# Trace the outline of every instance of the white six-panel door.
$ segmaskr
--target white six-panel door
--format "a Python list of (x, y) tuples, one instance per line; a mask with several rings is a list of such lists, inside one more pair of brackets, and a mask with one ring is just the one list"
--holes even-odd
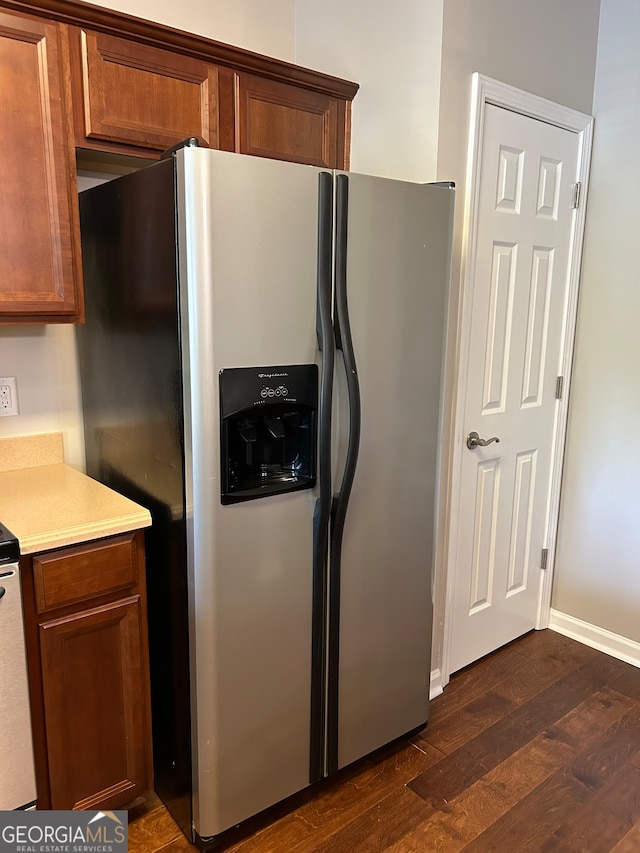
[[(449, 669), (451, 673), (535, 627), (541, 582), (541, 557), (545, 542), (558, 414), (556, 384), (562, 361), (563, 326), (566, 322), (574, 217), (574, 184), (578, 180), (580, 140), (574, 132), (487, 103), (485, 110), (481, 154), (475, 249), (471, 258), (473, 287), (462, 410), (463, 436), (459, 462), (459, 497), (451, 534), (455, 537), (450, 637)], [(498, 437), (499, 441), (468, 450), (464, 438), (474, 430), (483, 439)]]

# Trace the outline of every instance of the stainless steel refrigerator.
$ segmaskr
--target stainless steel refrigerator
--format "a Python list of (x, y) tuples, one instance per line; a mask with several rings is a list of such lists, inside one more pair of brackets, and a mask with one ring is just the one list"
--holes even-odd
[(418, 185), (185, 146), (171, 158), (80, 194), (87, 321), (79, 336), (88, 473), (149, 507), (154, 521), (146, 539), (156, 788), (188, 835), (204, 846), (233, 826), (427, 722), (432, 616), (431, 586), (443, 351), (454, 193), (450, 185)]

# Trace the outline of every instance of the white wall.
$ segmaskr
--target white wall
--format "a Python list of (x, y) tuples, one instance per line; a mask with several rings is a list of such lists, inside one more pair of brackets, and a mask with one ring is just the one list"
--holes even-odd
[(343, 0), (296, 0), (296, 63), (360, 83), (360, 87), (353, 104), (351, 169), (357, 172), (415, 181), (435, 180), (436, 166), (442, 20), (442, 0), (371, 0), (367, 3)]
[[(457, 282), (459, 267), (471, 73), (475, 70), (585, 112), (591, 112), (599, 0), (426, 0), (399, 0), (395, 3), (325, 0), (185, 0), (180, 5), (164, 0), (111, 0), (110, 7), (358, 81), (362, 85), (354, 103), (352, 161), (353, 170), (415, 180), (454, 179), (458, 186), (453, 282)], [(640, 450), (635, 439), (640, 427), (640, 399), (636, 366), (640, 361), (638, 268), (634, 186), (640, 177), (634, 142), (640, 122), (637, 109), (640, 81), (640, 7), (635, 0), (603, 0), (595, 105), (596, 131), (566, 468), (553, 605), (558, 609), (639, 641), (637, 555), (640, 551)], [(0, 375), (17, 375), (21, 415), (0, 419), (0, 436), (62, 429), (68, 461), (81, 467), (83, 454), (81, 416), (73, 329), (61, 326), (0, 327)], [(439, 665), (444, 583), (440, 566), (433, 664)], [(448, 375), (450, 384), (455, 376), (455, 325), (453, 321)], [(454, 289), (453, 318), (457, 309)]]
[(79, 468), (84, 467), (84, 442), (82, 425), (79, 377), (75, 352), (75, 333), (71, 326), (36, 326), (26, 325), (0, 327), (0, 375), (17, 377), (20, 415), (0, 418), (0, 437), (59, 431), (63, 432), (65, 459), (72, 465)]
[[(80, 393), (74, 328), (65, 326), (0, 326), (0, 375), (17, 376), (20, 412), (18, 416), (0, 417), (0, 436), (24, 435), (38, 432), (63, 431), (66, 462), (80, 469), (84, 468), (84, 445)], [(179, 3), (168, 0), (111, 0), (100, 5), (159, 22), (288, 61), (294, 60), (295, 0), (183, 0)]]
[[(322, 5), (306, 0), (236, 0), (186, 0), (177, 4), (171, 0), (110, 0), (101, 5), (300, 64), (362, 83), (354, 111), (352, 167), (360, 171), (418, 180), (435, 178), (442, 1), (403, 0), (392, 7), (380, 2), (368, 4), (366, 21), (362, 22), (362, 7), (357, 2), (341, 4), (331, 0)], [(0, 419), (0, 436), (56, 430), (63, 430), (66, 460), (81, 469), (84, 463), (83, 432), (74, 329), (61, 326), (0, 327), (0, 375), (17, 376), (21, 415)], [(296, 55), (296, 11), (299, 47)]]
[(640, 183), (638, 140), (640, 133), (640, 4), (635, 0), (602, 0), (594, 106), (595, 130), (572, 391), (553, 599), (553, 608), (640, 643), (640, 441), (640, 285), (638, 187)]
[(101, 0), (98, 5), (156, 22), (287, 61), (293, 62), (295, 53), (295, 35), (294, 30), (295, 0), (183, 0), (179, 3), (174, 0)]
[(460, 241), (463, 210), (462, 200), (465, 186), (471, 83), (471, 76), (474, 71), (588, 114), (592, 109), (600, 0), (535, 0), (449, 0), (445, 0), (444, 11), (440, 109), (439, 117), (438, 178), (454, 180), (458, 188), (457, 237)]
[[(588, 114), (591, 113), (595, 71), (600, 0), (484, 0), (444, 0), (442, 56), (437, 175), (439, 180), (455, 180), (457, 191), (452, 268), (452, 289), (446, 375), (445, 426), (442, 453), (450, 461), (453, 417), (453, 396), (457, 377), (458, 323), (460, 276), (471, 86), (471, 78), (474, 71)], [(440, 520), (436, 574), (433, 667), (440, 668), (444, 627), (446, 580), (445, 560), (447, 519), (443, 513)], [(441, 504), (446, 506), (446, 494), (442, 493)]]

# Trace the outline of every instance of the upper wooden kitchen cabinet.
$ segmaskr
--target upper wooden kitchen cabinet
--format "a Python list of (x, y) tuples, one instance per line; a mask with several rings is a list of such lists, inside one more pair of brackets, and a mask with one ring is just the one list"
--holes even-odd
[(237, 121), (239, 136), (236, 149), (242, 153), (285, 160), (328, 168), (345, 168), (347, 163), (345, 144), (346, 120), (346, 102), (325, 93), (306, 89), (287, 83), (270, 80), (255, 75), (240, 73), (237, 77)]
[[(214, 62), (216, 44), (187, 35), (190, 51), (199, 54), (208, 47), (212, 54), (206, 59), (80, 28), (69, 28), (72, 67), (75, 143), (80, 148), (96, 149), (154, 157), (187, 137), (197, 137), (203, 146), (330, 168), (347, 168), (350, 100), (331, 91), (331, 78), (261, 57), (260, 74)], [(236, 50), (235, 62), (250, 63), (251, 55)]]
[(58, 23), (27, 16), (10, 14), (0, 10), (0, 322), (75, 321), (82, 318), (83, 308), (79, 268), (79, 234), (75, 172), (75, 158), (69, 109), (68, 62), (62, 28)]
[(130, 152), (144, 156), (154, 156), (187, 137), (197, 137), (204, 146), (218, 148), (218, 69), (216, 65), (121, 38), (72, 27), (70, 31), (70, 50), (72, 64), (75, 140), (77, 146), (123, 152), (123, 146), (133, 146)]
[(101, 172), (137, 168), (141, 161), (113, 163), (112, 154), (155, 159), (184, 138), (195, 137), (207, 147), (331, 168), (349, 169), (351, 102), (359, 86), (348, 81), (85, 2), (70, 0), (0, 0), (0, 311), (0, 323), (31, 322), (77, 322), (83, 320), (79, 216), (77, 198), (77, 161)]

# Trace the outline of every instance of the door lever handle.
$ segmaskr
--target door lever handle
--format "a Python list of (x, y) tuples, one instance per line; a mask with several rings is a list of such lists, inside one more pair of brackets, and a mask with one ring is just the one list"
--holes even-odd
[(499, 444), (500, 440), (496, 435), (488, 439), (482, 439), (476, 431), (471, 431), (467, 437), (466, 441), (467, 447), (471, 450), (479, 446), (484, 447), (494, 442)]

